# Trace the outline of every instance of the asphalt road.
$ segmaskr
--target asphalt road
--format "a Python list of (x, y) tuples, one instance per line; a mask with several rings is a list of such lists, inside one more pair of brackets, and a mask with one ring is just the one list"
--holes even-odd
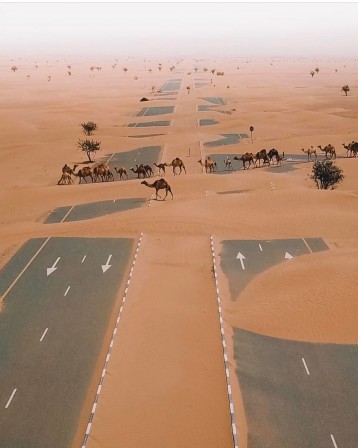
[(221, 257), (220, 264), (222, 271), (227, 277), (229, 281), (230, 292), (232, 300), (237, 300), (240, 294), (245, 287), (256, 275), (281, 262), (288, 262), (298, 256), (329, 249), (326, 243), (320, 238), (301, 238), (299, 239), (252, 240), (226, 240), (222, 241)]
[(68, 206), (56, 208), (55, 210), (48, 215), (44, 222), (46, 224), (65, 222), (77, 221), (90, 219), (131, 209), (140, 207), (147, 203), (146, 198), (128, 198), (126, 199), (118, 199), (82, 204), (74, 206)]
[[(0, 294), (5, 297), (0, 322), (0, 446), (6, 448), (69, 448), (74, 436), (96, 362), (99, 355), (104, 336), (120, 285), (124, 280), (124, 275), (132, 250), (134, 241), (129, 239), (71, 238), (30, 239), (0, 272)], [(7, 294), (5, 292), (35, 254), (36, 256)]]
[(237, 373), (243, 398), (248, 428), (248, 448), (356, 448), (358, 444), (358, 346), (333, 344), (316, 344), (277, 339), (238, 329), (234, 329), (234, 355), (237, 366)]
[(137, 116), (150, 116), (168, 114), (173, 113), (175, 108), (174, 106), (159, 106), (157, 107), (147, 107), (140, 109), (142, 110), (135, 115)]

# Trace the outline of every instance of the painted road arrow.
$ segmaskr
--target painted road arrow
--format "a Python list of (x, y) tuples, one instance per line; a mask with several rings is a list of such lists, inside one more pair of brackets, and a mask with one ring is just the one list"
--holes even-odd
[(54, 263), (52, 267), (48, 268), (47, 269), (47, 276), (48, 276), (54, 272), (54, 271), (58, 269), (56, 266), (59, 261), (61, 257), (58, 257)]
[(242, 261), (246, 258), (245, 257), (241, 252), (239, 252), (236, 258), (236, 259), (240, 259), (242, 269), (245, 270), (244, 262)]
[(109, 264), (110, 261), (112, 257), (112, 255), (109, 255), (108, 259), (105, 265), (102, 265), (102, 270), (104, 274), (112, 265)]
[(285, 259), (286, 259), (290, 260), (294, 258), (292, 255), (287, 252), (285, 254)]

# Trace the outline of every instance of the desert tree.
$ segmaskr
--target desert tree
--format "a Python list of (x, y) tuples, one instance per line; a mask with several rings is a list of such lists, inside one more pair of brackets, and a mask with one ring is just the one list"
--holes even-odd
[(316, 72), (312, 70), (310, 73), (313, 78), (314, 75), (315, 73)]
[(328, 160), (319, 162), (318, 161), (314, 162), (312, 169), (312, 173), (310, 176), (311, 179), (315, 181), (318, 189), (334, 189), (334, 186), (343, 180), (344, 177), (343, 172), (333, 161)]
[(218, 76), (224, 76), (224, 72), (219, 71), (215, 74)]
[(82, 131), (84, 135), (89, 136), (93, 135), (94, 132), (97, 128), (97, 124), (91, 121), (85, 123), (82, 123), (80, 126), (82, 127)]
[(18, 70), (18, 67), (16, 66), (12, 66), (11, 69), (14, 73)]
[(208, 70), (209, 69), (205, 67), (204, 69), (203, 67), (203, 71), (206, 73)]
[(249, 129), (251, 134), (251, 139), (253, 145), (253, 134), (252, 136), (254, 129), (253, 125), (252, 127), (251, 125)]
[(216, 69), (212, 69), (211, 72), (213, 75), (215, 73)]
[(86, 153), (89, 162), (92, 163), (93, 161), (91, 158), (91, 154), (93, 154), (100, 150), (100, 148), (101, 142), (96, 141), (87, 139), (85, 140), (79, 140), (78, 143), (78, 148), (82, 150), (82, 151)]
[(71, 65), (67, 65), (68, 70), (70, 71), (71, 69)]
[(347, 97), (348, 92), (350, 91), (350, 87), (348, 85), (344, 85), (343, 87), (342, 85), (341, 91), (343, 91)]
[(71, 76), (72, 74), (72, 72), (70, 71), (68, 71), (68, 75)]
[(320, 69), (317, 67), (314, 69), (316, 70), (314, 71), (318, 74)]

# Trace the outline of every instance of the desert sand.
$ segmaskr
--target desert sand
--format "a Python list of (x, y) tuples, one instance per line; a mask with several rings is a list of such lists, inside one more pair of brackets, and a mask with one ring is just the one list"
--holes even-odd
[[(48, 236), (138, 237), (142, 231), (144, 238), (88, 444), (93, 447), (133, 446), (157, 447), (160, 440), (173, 447), (231, 446), (231, 432), (214, 282), (211, 273), (210, 235), (214, 237), (217, 255), (223, 239), (260, 239), (322, 237), (329, 247), (329, 251), (300, 257), (293, 263), (280, 264), (258, 276), (245, 288), (240, 301), (232, 302), (224, 274), (218, 271), (223, 303), (224, 328), (226, 332), (240, 446), (246, 446), (245, 418), (229, 337), (234, 326), (267, 335), (301, 341), (358, 344), (358, 305), (356, 300), (358, 257), (358, 158), (336, 158), (346, 177), (334, 190), (319, 191), (310, 178), (312, 163), (301, 163), (288, 173), (269, 172), (265, 167), (223, 175), (205, 174), (197, 160), (213, 151), (236, 154), (274, 148), (286, 154), (302, 154), (301, 148), (332, 143), (336, 148), (338, 156), (346, 156), (342, 144), (358, 139), (358, 61), (345, 59), (263, 58), (140, 60), (120, 58), (113, 69), (114, 60), (79, 59), (24, 59), (0, 61), (0, 80), (2, 95), (0, 100), (2, 188), (1, 192), (0, 267), (4, 266), (27, 239)], [(62, 165), (86, 162), (86, 155), (77, 149), (81, 122), (94, 121), (99, 126), (95, 136), (103, 145), (95, 160), (112, 153), (132, 150), (139, 146), (160, 145), (164, 148), (163, 161), (169, 162), (178, 155), (186, 162), (187, 175), (175, 176), (168, 170), (166, 177), (174, 192), (174, 200), (152, 201), (150, 206), (79, 222), (44, 225), (43, 220), (54, 208), (114, 198), (151, 197), (152, 192), (137, 180), (82, 185), (58, 186)], [(128, 124), (135, 121), (151, 121), (153, 117), (134, 117), (141, 107), (176, 105), (174, 114), (158, 118), (172, 120), (172, 126), (165, 128), (129, 128)], [(74, 446), (81, 445), (113, 326), (108, 333), (79, 426)], [(206, 149), (202, 144), (226, 133), (248, 133), (251, 125), (255, 128), (253, 138), (239, 144)], [(157, 97), (150, 91), (153, 84), (158, 89), (169, 79), (182, 79), (182, 87), (175, 101)], [(200, 98), (213, 96), (225, 98), (228, 104), (216, 108), (231, 114), (214, 111), (198, 112), (195, 106), (206, 103)], [(218, 125), (198, 127), (200, 118), (216, 119)], [(223, 76), (202, 71), (204, 67), (225, 72)], [(340, 92), (345, 83), (352, 89), (347, 97)], [(158, 132), (165, 135), (140, 138), (130, 137)], [(309, 72), (319, 66), (319, 72), (312, 77)], [(144, 95), (151, 103), (139, 103)], [(117, 293), (119, 304), (124, 288)], [(15, 73), (9, 69), (12, 65), (19, 67)], [(100, 66), (101, 70), (90, 70), (91, 66)], [(243, 193), (218, 194), (238, 190)], [(195, 88), (195, 81), (206, 84)], [(71, 65), (71, 77), (66, 66)]]

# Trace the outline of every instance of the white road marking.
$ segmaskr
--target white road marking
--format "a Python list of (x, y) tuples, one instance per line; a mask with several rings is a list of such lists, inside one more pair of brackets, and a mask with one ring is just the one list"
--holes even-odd
[(107, 163), (112, 159), (115, 154), (116, 153), (112, 153), (112, 155), (107, 159)]
[(117, 202), (115, 201), (117, 200), (113, 200), (113, 203)]
[(18, 275), (10, 285), (5, 292), (2, 297), (2, 300), (4, 300), (7, 295), (23, 274), (43, 248), (46, 244), (49, 241), (50, 237), (48, 237), (38, 250), (19, 274)]
[(40, 342), (42, 342), (46, 335), (48, 331), (48, 328), (46, 328), (41, 337)]
[(331, 439), (333, 444), (335, 448), (339, 448), (338, 447), (335, 440), (334, 436), (331, 434)]
[(68, 216), (71, 212), (75, 206), (73, 205), (61, 221), (60, 221), (61, 223), (64, 222), (64, 221)]
[(308, 249), (310, 253), (313, 253), (306, 240), (305, 239), (304, 237), (303, 240), (303, 241)]
[(260, 251), (263, 251), (261, 244), (259, 244)]
[(306, 359), (302, 358), (302, 361), (306, 370), (308, 376), (309, 374), (310, 376), (310, 373), (305, 360)]
[(68, 286), (68, 287), (64, 295), (65, 297), (69, 291), (71, 287), (72, 286)]
[(54, 272), (54, 271), (58, 269), (56, 266), (59, 261), (61, 258), (62, 257), (58, 257), (52, 266), (53, 267), (47, 268), (47, 276), (48, 276)]
[(85, 255), (82, 260), (81, 263), (83, 263), (85, 261), (86, 257), (86, 255)]
[(245, 266), (243, 261), (245, 258), (245, 256), (240, 252), (239, 252), (236, 257), (236, 259), (239, 259), (241, 264), (242, 269), (245, 270)]
[(15, 388), (12, 393), (5, 407), (6, 410), (9, 406), (17, 390), (16, 388)]
[(286, 251), (285, 256), (284, 258), (290, 260), (292, 260), (294, 257), (290, 254), (287, 252)]

